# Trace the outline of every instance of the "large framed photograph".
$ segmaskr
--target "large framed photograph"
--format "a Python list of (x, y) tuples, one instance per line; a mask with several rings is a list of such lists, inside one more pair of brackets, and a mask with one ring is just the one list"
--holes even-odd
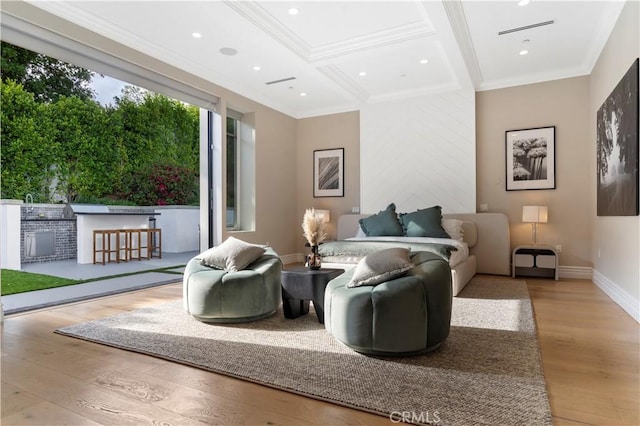
[(336, 148), (338, 149), (318, 150), (313, 151), (314, 171), (313, 183), (314, 187), (314, 197), (344, 197), (344, 148)]
[(634, 216), (639, 214), (639, 138), (638, 131), (639, 109), (639, 90), (638, 86), (639, 72), (639, 60), (636, 59), (621, 80), (598, 110), (596, 118), (597, 166), (597, 216)]
[(556, 189), (555, 144), (555, 126), (544, 127), (528, 129), (510, 130), (505, 132), (506, 154), (506, 190), (531, 190)]

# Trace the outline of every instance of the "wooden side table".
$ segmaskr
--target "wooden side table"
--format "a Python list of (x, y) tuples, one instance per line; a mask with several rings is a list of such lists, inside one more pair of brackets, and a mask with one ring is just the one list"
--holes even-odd
[(520, 276), (541, 277), (553, 278), (558, 281), (558, 256), (556, 251), (553, 247), (544, 245), (520, 245), (513, 250), (512, 263), (512, 277)]
[(294, 319), (309, 312), (309, 302), (313, 301), (314, 308), (319, 322), (324, 324), (324, 295), (327, 284), (334, 278), (342, 274), (345, 271), (341, 269), (327, 269), (311, 270), (306, 267), (297, 267), (292, 269), (282, 271), (282, 293), (284, 316), (289, 319)]

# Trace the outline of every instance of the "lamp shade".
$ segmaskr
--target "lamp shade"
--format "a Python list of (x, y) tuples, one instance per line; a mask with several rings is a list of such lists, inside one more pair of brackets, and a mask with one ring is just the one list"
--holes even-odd
[(547, 206), (523, 206), (522, 220), (523, 222), (540, 223), (547, 223), (548, 219), (548, 210)]
[(330, 220), (330, 210), (321, 210), (315, 209), (315, 212), (323, 217), (323, 221), (324, 223), (328, 223)]

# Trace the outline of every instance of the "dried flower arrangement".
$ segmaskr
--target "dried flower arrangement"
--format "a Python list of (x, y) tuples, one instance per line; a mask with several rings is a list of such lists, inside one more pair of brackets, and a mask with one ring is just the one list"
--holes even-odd
[(317, 246), (326, 239), (324, 216), (320, 213), (315, 211), (312, 207), (311, 209), (307, 209), (304, 215), (302, 224), (303, 234), (310, 246)]

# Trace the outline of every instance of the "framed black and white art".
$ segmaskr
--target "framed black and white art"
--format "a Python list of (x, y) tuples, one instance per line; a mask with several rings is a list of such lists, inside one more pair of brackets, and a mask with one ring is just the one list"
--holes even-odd
[(506, 190), (529, 190), (556, 189), (555, 144), (555, 126), (544, 127), (528, 129), (510, 130), (505, 132), (506, 154)]
[(336, 148), (338, 149), (318, 150), (313, 151), (314, 170), (313, 183), (313, 193), (314, 197), (344, 197), (344, 148)]
[(638, 86), (639, 72), (639, 61), (637, 58), (598, 110), (596, 119), (597, 165), (597, 216), (634, 216), (639, 214), (639, 138), (638, 131), (639, 109), (639, 90)]

